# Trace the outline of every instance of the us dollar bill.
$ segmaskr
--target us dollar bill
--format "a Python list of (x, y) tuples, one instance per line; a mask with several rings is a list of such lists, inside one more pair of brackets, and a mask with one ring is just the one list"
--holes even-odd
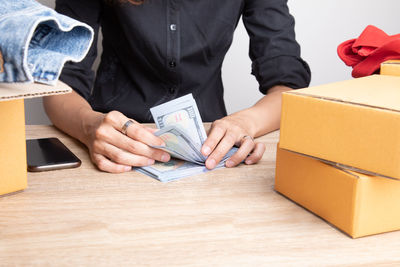
[(165, 142), (166, 146), (154, 146), (154, 148), (162, 149), (163, 150), (178, 158), (195, 163), (201, 164), (205, 162), (206, 158), (204, 157), (200, 151), (201, 147), (195, 143), (193, 141), (185, 132), (185, 131), (175, 126), (168, 126), (156, 132), (155, 135), (161, 138)]
[[(179, 159), (172, 159), (166, 163), (162, 162), (157, 162), (150, 166), (135, 168), (135, 170), (158, 180), (162, 182), (167, 182), (199, 174), (211, 171), (209, 170), (203, 165)], [(223, 159), (216, 167), (216, 169), (224, 168), (225, 161), (236, 152), (237, 148), (232, 148), (228, 153)]]
[[(173, 158), (168, 163), (157, 162), (153, 165), (144, 167), (135, 168), (137, 171), (150, 176), (164, 182), (170, 181), (197, 174), (209, 171), (205, 166), (206, 157), (201, 152), (201, 148), (207, 137), (194, 97), (190, 94), (158, 106), (151, 108), (151, 113), (159, 131), (154, 134), (159, 137), (165, 142), (165, 146), (152, 146), (155, 148), (163, 150), (170, 154)], [(234, 147), (225, 155), (216, 168), (222, 168), (228, 158), (232, 156), (238, 149)]]
[[(174, 157), (180, 159), (200, 165), (204, 166), (207, 158), (200, 152), (200, 147), (198, 147), (192, 143), (190, 138), (182, 131), (180, 129), (173, 126), (170, 126), (156, 132), (155, 135), (160, 137), (164, 141), (166, 145), (164, 146), (151, 146), (154, 148), (160, 149), (165, 151), (169, 153)], [(234, 147), (222, 158), (221, 163), (223, 163), (238, 150)]]
[(157, 126), (157, 128), (162, 129), (168, 126), (175, 126), (179, 128), (184, 130), (194, 143), (201, 147), (207, 137), (199, 111), (196, 103), (192, 95), (193, 94), (189, 94), (163, 104), (157, 106), (150, 109), (154, 120)]

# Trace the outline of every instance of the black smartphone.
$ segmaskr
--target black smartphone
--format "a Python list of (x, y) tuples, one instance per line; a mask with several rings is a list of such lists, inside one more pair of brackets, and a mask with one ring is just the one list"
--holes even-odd
[(52, 170), (70, 168), (75, 168), (81, 166), (81, 160), (70, 151), (59, 139), (55, 138), (43, 138), (39, 139), (32, 139), (26, 140), (27, 155), (27, 159), (28, 171), (33, 172), (47, 171)]

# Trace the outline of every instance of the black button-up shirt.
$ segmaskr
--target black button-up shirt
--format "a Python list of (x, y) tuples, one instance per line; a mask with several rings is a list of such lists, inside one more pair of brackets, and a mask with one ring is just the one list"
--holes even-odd
[[(56, 11), (85, 22), (94, 28), (96, 38), (86, 58), (81, 63), (67, 63), (60, 78), (90, 102), (94, 110), (105, 112), (119, 110), (127, 116), (141, 122), (153, 122), (149, 109), (154, 106), (192, 92), (204, 121), (213, 121), (227, 115), (223, 99), (223, 86), (221, 76), (221, 68), (224, 57), (232, 41), (234, 31), (241, 16), (250, 37), (250, 45), (249, 54), (252, 61), (252, 72), (258, 80), (261, 92), (265, 94), (273, 85), (286, 85), (293, 88), (307, 87), (310, 80), (310, 71), (307, 65), (300, 57), (300, 48), (295, 39), (293, 17), (288, 13), (287, 0), (146, 0), (143, 5), (121, 4), (108, 4), (101, 0), (56, 0)], [(103, 39), (103, 52), (101, 56), (101, 62), (96, 75), (90, 70), (97, 55), (96, 45), (100, 25), (102, 29)]]

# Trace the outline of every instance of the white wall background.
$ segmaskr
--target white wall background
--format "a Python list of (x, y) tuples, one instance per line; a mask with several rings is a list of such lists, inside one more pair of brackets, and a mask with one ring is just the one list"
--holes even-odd
[[(302, 48), (302, 56), (310, 65), (312, 72), (312, 86), (351, 78), (351, 68), (347, 67), (337, 56), (336, 49), (341, 42), (358, 36), (367, 25), (371, 24), (380, 28), (389, 34), (395, 34), (400, 33), (400, 0), (382, 0), (378, 1), (368, 0), (343, 0), (329, 1), (307, 0), (289, 0), (289, 7), (296, 20), (296, 29), (297, 39)], [(226, 57), (222, 71), (225, 88), (225, 100), (229, 114), (254, 104), (262, 96), (258, 91), (258, 86), (255, 79), (251, 74), (251, 63), (248, 57), (248, 36), (241, 22), (236, 31), (233, 44)], [(26, 100), (26, 124), (49, 124), (50, 122), (45, 114), (41, 105), (41, 99)], [(54, 8), (54, 0), (38, 0), (44, 4)]]

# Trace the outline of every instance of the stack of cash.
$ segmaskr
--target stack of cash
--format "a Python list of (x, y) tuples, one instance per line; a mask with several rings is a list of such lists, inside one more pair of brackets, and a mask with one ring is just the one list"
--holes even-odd
[[(139, 168), (134, 168), (138, 171), (164, 182), (170, 181), (208, 171), (205, 165), (206, 158), (200, 151), (202, 145), (207, 137), (197, 106), (192, 94), (189, 94), (158, 106), (151, 108), (151, 112), (154, 120), (157, 126), (160, 130), (154, 134), (158, 136), (165, 142), (166, 146), (155, 146), (154, 148), (162, 149), (170, 154), (173, 158), (168, 163), (157, 162), (153, 165)], [(224, 166), (225, 161), (234, 154), (237, 148), (232, 148), (218, 165), (216, 168), (220, 168)]]

